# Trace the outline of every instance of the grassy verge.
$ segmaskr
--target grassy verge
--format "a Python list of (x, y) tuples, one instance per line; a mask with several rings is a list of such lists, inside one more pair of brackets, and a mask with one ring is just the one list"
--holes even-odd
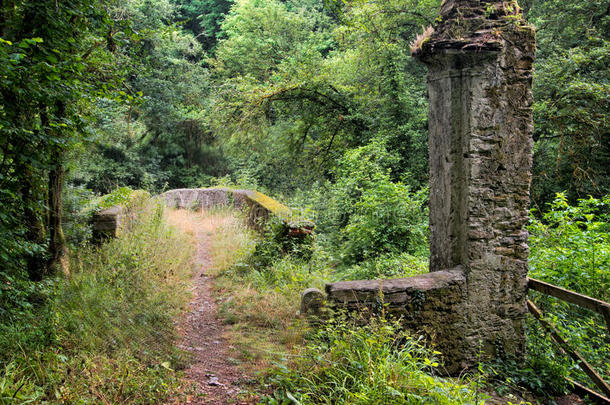
[(338, 276), (325, 264), (327, 260), (322, 253), (314, 248), (310, 255), (286, 253), (277, 255), (283, 246), (270, 246), (274, 237), (260, 238), (247, 230), (239, 219), (225, 212), (202, 213), (202, 220), (217, 229), (212, 234), (212, 256), (215, 285), (222, 298), (220, 313), (226, 323), (231, 325), (231, 337), (235, 348), (234, 361), (251, 370), (258, 370), (263, 386), (263, 402), (270, 404), (317, 404), (326, 403), (369, 404), (374, 403), (417, 404), (424, 403), (447, 404), (480, 403), (474, 386), (462, 380), (450, 380), (434, 376), (436, 354), (424, 347), (417, 338), (409, 336), (393, 323), (382, 319), (363, 326), (342, 316), (316, 328), (298, 315), (300, 294), (305, 288), (313, 286), (322, 287), (326, 281)]
[(192, 239), (185, 233), (175, 231), (166, 225), (162, 206), (148, 201), (140, 210), (139, 218), (128, 231), (100, 246), (87, 246), (72, 254), (70, 277), (48, 280), (45, 284), (18, 288), (23, 295), (23, 302), (18, 302), (22, 316), (4, 317), (0, 326), (0, 403), (94, 403), (99, 404), (134, 403), (161, 403), (182, 389), (180, 379), (174, 369), (181, 366), (183, 359), (172, 347), (175, 338), (173, 321), (188, 301), (187, 287), (192, 269), (194, 247)]

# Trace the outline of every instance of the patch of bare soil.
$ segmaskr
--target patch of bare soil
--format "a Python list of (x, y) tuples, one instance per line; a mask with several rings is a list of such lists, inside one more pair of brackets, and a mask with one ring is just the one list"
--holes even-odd
[(211, 268), (210, 249), (210, 235), (213, 230), (204, 225), (198, 226), (195, 215), (190, 217), (196, 222), (190, 224), (197, 242), (196, 270), (193, 276), (192, 292), (193, 296), (190, 305), (190, 309), (179, 322), (179, 329), (181, 336), (178, 347), (190, 353), (191, 361), (189, 368), (185, 372), (187, 380), (194, 384), (194, 390), (188, 394), (185, 402), (179, 402), (185, 404), (204, 404), (208, 405), (235, 404), (253, 404), (253, 399), (248, 399), (244, 387), (249, 378), (242, 369), (231, 363), (229, 354), (231, 347), (225, 335), (226, 331), (224, 326), (217, 316), (217, 307), (211, 284), (212, 280), (206, 272)]

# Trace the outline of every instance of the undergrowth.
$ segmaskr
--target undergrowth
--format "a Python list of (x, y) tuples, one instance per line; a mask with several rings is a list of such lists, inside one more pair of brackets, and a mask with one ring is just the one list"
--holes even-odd
[[(529, 226), (531, 254), (529, 260), (530, 269), (529, 276), (583, 294), (606, 301), (610, 300), (610, 195), (600, 199), (591, 198), (579, 200), (576, 204), (570, 204), (565, 194), (559, 193), (544, 214), (533, 210)], [(527, 357), (525, 363), (511, 359), (501, 359), (485, 365), (484, 369), (500, 394), (510, 391), (531, 392), (542, 398), (569, 393), (571, 388), (565, 377), (570, 378), (593, 389), (598, 389), (577, 364), (551, 340), (547, 331), (531, 317), (527, 318)], [(587, 360), (607, 382), (610, 377), (610, 337), (605, 320), (600, 314), (533, 291), (528, 295), (542, 311), (546, 320), (558, 329), (563, 338)]]
[[(419, 340), (408, 335), (392, 322), (381, 319), (364, 326), (353, 323), (344, 318), (329, 323), (323, 327), (315, 327), (298, 315), (301, 291), (312, 286), (320, 288), (334, 277), (345, 277), (335, 273), (327, 264), (329, 258), (316, 245), (285, 249), (285, 243), (277, 240), (272, 228), (265, 238), (258, 236), (245, 229), (241, 221), (227, 212), (203, 212), (202, 221), (219, 225), (212, 239), (212, 257), (216, 288), (221, 294), (220, 314), (231, 329), (235, 362), (253, 371), (258, 369), (263, 388), (263, 402), (270, 404), (320, 404), (324, 403), (367, 404), (377, 403), (414, 404), (428, 403), (445, 404), (479, 403), (474, 384), (458, 380), (444, 379), (434, 376), (434, 370), (438, 365), (434, 359), (437, 354), (426, 348)], [(391, 263), (404, 271), (420, 272), (422, 262), (411, 258), (404, 264)], [(303, 255), (303, 249), (312, 251)]]
[(368, 324), (361, 325), (340, 316), (338, 320), (331, 320), (310, 335), (305, 352), (288, 368), (285, 363), (279, 364), (270, 380), (275, 392), (267, 397), (265, 402), (269, 404), (288, 404), (292, 403), (307, 404), (425, 404), (482, 404), (484, 399), (477, 394), (475, 382), (471, 382), (440, 378), (434, 375), (437, 364), (435, 356), (441, 354), (427, 349), (422, 342), (406, 333), (397, 322), (388, 321), (382, 318), (370, 320)]
[(88, 245), (71, 253), (71, 276), (52, 279), (35, 286), (24, 281), (16, 285), (7, 280), (0, 297), (6, 302), (8, 295), (6, 289), (14, 286), (11, 305), (20, 306), (21, 310), (1, 318), (0, 331), (0, 403), (63, 403), (70, 404), (161, 403), (182, 388), (176, 369), (184, 363), (182, 356), (173, 349), (174, 333), (173, 321), (188, 299), (186, 287), (192, 269), (193, 243), (186, 234), (177, 232), (165, 225), (162, 205), (149, 201), (139, 208), (139, 214), (129, 230), (99, 246)]

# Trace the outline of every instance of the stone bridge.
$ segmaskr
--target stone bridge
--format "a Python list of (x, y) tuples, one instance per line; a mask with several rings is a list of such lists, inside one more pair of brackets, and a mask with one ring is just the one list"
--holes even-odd
[[(212, 188), (177, 189), (166, 192), (157, 197), (162, 199), (167, 207), (181, 209), (205, 210), (214, 208), (229, 207), (245, 211), (247, 215), (247, 225), (254, 229), (261, 231), (270, 218), (278, 218), (286, 227), (287, 237), (313, 233), (314, 226), (313, 222), (304, 218), (290, 208), (267, 196), (255, 190), (237, 189), (222, 187)], [(94, 215), (93, 222), (95, 233), (99, 235), (114, 236), (127, 219), (127, 213), (123, 206), (117, 205), (101, 211)]]

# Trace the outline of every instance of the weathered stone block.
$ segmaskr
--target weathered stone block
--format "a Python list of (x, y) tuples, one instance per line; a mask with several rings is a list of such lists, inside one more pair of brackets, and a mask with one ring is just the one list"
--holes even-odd
[(308, 288), (302, 293), (301, 300), (300, 313), (303, 315), (319, 315), (321, 312), (325, 302), (325, 296), (323, 292), (316, 288)]
[(122, 206), (117, 205), (94, 213), (92, 217), (93, 231), (94, 239), (98, 240), (110, 237), (116, 237), (121, 226), (124, 220), (125, 211)]

